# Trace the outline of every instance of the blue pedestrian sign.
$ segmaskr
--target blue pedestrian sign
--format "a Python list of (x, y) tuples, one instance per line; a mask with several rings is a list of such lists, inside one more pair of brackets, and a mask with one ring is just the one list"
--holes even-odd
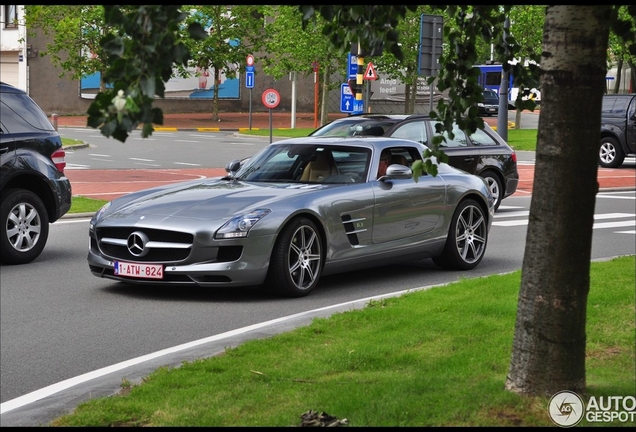
[(354, 113), (354, 104), (355, 100), (348, 83), (342, 83), (341, 86), (341, 104), (340, 108), (341, 112), (348, 113)]
[(247, 71), (245, 75), (246, 79), (246, 88), (253, 88), (255, 83), (255, 79), (254, 72)]
[(348, 68), (349, 78), (356, 78), (357, 73), (358, 69), (357, 60), (357, 56), (350, 53), (348, 53)]
[(354, 100), (353, 114), (362, 114), (364, 110), (364, 101), (360, 100)]

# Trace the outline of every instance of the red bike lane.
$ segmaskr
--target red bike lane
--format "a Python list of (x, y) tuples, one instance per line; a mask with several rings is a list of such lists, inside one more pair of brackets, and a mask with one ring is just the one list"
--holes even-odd
[[(90, 198), (106, 200), (112, 200), (128, 193), (156, 186), (201, 178), (208, 178), (226, 175), (225, 168), (189, 168), (187, 169), (118, 169), (96, 170), (79, 170), (69, 169), (64, 172), (71, 182), (74, 196), (84, 196)], [(636, 172), (632, 166), (626, 166), (619, 168), (612, 169), (599, 167), (598, 174), (599, 185), (601, 190), (636, 189)], [(532, 193), (534, 177), (534, 164), (518, 164), (520, 180), (515, 196), (528, 195)]]

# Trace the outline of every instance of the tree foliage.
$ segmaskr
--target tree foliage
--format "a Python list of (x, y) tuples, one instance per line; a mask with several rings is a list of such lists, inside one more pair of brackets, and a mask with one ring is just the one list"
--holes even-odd
[(262, 61), (263, 72), (277, 80), (290, 74), (300, 73), (303, 77), (314, 73), (313, 66), (317, 64), (319, 81), (323, 96), (318, 98), (323, 101), (321, 105), (321, 125), (327, 119), (327, 99), (328, 91), (339, 86), (341, 82), (331, 83), (332, 72), (339, 70), (345, 72), (347, 64), (347, 58), (326, 38), (322, 34), (323, 29), (326, 24), (320, 16), (303, 28), (302, 23), (302, 16), (297, 6), (283, 5), (265, 7), (265, 42)]
[[(186, 66), (191, 56), (181, 36), (181, 23), (187, 18), (188, 14), (180, 10), (179, 6), (163, 6), (157, 5), (131, 6), (109, 5), (104, 7), (105, 15), (105, 25), (113, 29), (101, 39), (100, 44), (105, 53), (108, 67), (104, 73), (104, 81), (112, 84), (112, 88), (98, 94), (95, 100), (88, 109), (88, 126), (100, 129), (103, 135), (110, 136), (124, 142), (132, 130), (143, 124), (142, 137), (148, 137), (154, 129), (153, 124), (163, 124), (163, 115), (161, 110), (152, 106), (156, 95), (164, 98), (165, 84), (172, 76), (174, 65)], [(196, 40), (205, 39), (207, 35), (200, 23), (191, 23), (188, 27), (189, 36)], [(125, 98), (125, 104), (120, 101)]]
[[(251, 5), (237, 5), (230, 7), (223, 5), (191, 5), (182, 7), (183, 11), (189, 13), (184, 21), (184, 31), (192, 24), (200, 25), (207, 31), (208, 37), (196, 40), (188, 37), (187, 32), (182, 35), (184, 44), (190, 53), (190, 59), (187, 63), (188, 67), (201, 71), (213, 70), (213, 84), (214, 92), (212, 113), (214, 122), (218, 120), (219, 83), (221, 72), (228, 78), (235, 78), (240, 71), (244, 70), (246, 57), (251, 54), (261, 49), (262, 39), (263, 14), (261, 6)], [(177, 65), (182, 76), (189, 76), (190, 72), (182, 65)]]
[(103, 71), (107, 65), (106, 58), (100, 45), (100, 40), (108, 31), (104, 23), (104, 8), (100, 5), (84, 5), (80, 6), (66, 5), (25, 5), (25, 24), (31, 36), (37, 28), (50, 38), (44, 50), (40, 51), (40, 57), (49, 56), (52, 64), (62, 70), (60, 77), (69, 76), (73, 79), (78, 80), (85, 76)]

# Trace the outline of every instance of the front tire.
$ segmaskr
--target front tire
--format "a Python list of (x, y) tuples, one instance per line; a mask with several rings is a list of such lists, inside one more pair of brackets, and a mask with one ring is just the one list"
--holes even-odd
[(8, 264), (26, 264), (37, 258), (43, 250), (47, 242), (49, 231), (49, 223), (48, 214), (42, 201), (37, 195), (27, 190), (13, 189), (7, 191), (3, 197), (0, 213), (0, 220), (2, 231), (0, 238), (1, 262)]
[(625, 158), (625, 155), (619, 141), (612, 137), (605, 137), (601, 139), (599, 151), (599, 166), (607, 168), (616, 168), (622, 165)]
[(449, 232), (443, 252), (440, 256), (433, 258), (434, 263), (443, 269), (452, 270), (469, 270), (475, 268), (481, 261), (485, 253), (488, 237), (488, 226), (486, 217), (482, 208), (477, 202), (471, 199), (468, 199), (461, 202), (456, 209), (450, 225)]
[(293, 220), (282, 230), (272, 252), (267, 283), (270, 288), (287, 297), (300, 297), (308, 295), (318, 284), (323, 265), (322, 241), (316, 226), (311, 220), (302, 217)]
[(495, 200), (495, 205), (494, 207), (495, 211), (498, 209), (502, 201), (504, 193), (501, 181), (495, 173), (491, 171), (486, 171), (481, 174), (481, 177), (485, 179), (486, 183), (492, 194)]

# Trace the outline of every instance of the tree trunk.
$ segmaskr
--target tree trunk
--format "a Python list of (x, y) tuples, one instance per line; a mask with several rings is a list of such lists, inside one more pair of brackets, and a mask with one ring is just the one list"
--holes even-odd
[(220, 73), (220, 69), (214, 66), (214, 71), (213, 78), (214, 76), (213, 89), (214, 89), (213, 103), (212, 122), (219, 122), (218, 111), (218, 104), (219, 96), (218, 98), (219, 89)]
[(605, 84), (606, 62), (611, 6), (577, 6), (557, 5), (547, 7), (543, 43), (541, 87), (543, 97), (539, 121), (535, 173), (510, 367), (505, 388), (516, 393), (532, 395), (551, 395), (562, 390), (583, 392), (586, 386), (585, 363), (586, 335), (585, 331), (595, 196), (598, 190), (597, 175), (597, 156), (600, 134), (600, 113)]
[(636, 66), (633, 62), (628, 60), (628, 64), (630, 68), (630, 82), (628, 92), (632, 93), (636, 92)]
[[(417, 73), (413, 72), (412, 77), (411, 91), (409, 94), (410, 101), (409, 106), (409, 110), (408, 114), (412, 114), (415, 113), (417, 100), (417, 91), (418, 77)], [(432, 92), (433, 87), (432, 84), (430, 88)]]
[(521, 116), (522, 110), (520, 109), (515, 109), (515, 129), (521, 129)]
[(326, 66), (323, 75), (323, 85), (321, 97), (320, 116), (320, 122), (319, 127), (325, 124), (329, 121), (328, 116), (329, 110), (328, 101), (330, 81), (331, 71), (331, 67), (329, 62), (325, 62)]
[(622, 77), (623, 59), (619, 59), (617, 63), (617, 69), (615, 81), (614, 89), (613, 93), (615, 94), (619, 93), (620, 86)]

